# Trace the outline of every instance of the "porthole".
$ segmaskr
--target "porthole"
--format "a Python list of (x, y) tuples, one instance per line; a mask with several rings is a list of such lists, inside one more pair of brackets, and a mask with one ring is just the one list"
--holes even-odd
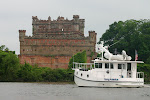
[(109, 74), (109, 70), (107, 70), (106, 73)]
[(82, 72), (81, 75), (82, 77)]
[(87, 75), (87, 78), (89, 78), (89, 75)]

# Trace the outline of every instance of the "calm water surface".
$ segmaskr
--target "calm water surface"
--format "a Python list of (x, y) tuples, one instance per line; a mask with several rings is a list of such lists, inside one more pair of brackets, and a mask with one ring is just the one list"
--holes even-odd
[(74, 84), (58, 84), (40, 83), (9, 83), (1, 82), (0, 85), (0, 100), (150, 100), (150, 88), (96, 88), (82, 87), (78, 87)]

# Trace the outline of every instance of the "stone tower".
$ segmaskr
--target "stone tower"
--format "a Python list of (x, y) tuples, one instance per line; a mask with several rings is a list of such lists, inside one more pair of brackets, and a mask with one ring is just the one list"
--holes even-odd
[(69, 61), (73, 54), (76, 54), (77, 52), (81, 52), (84, 50), (86, 50), (88, 57), (88, 62), (90, 62), (91, 58), (90, 56), (92, 52), (95, 52), (96, 39), (96, 35), (95, 31), (89, 31), (89, 36), (87, 37), (84, 36), (84, 24), (85, 20), (79, 18), (79, 15), (73, 15), (73, 19), (71, 20), (66, 19), (63, 17), (58, 16), (57, 20), (51, 20), (51, 18), (49, 15), (48, 20), (39, 20), (37, 16), (33, 16), (32, 19), (32, 25), (33, 29), (32, 36), (26, 36), (26, 30), (19, 30), (20, 51), (20, 53), (19, 57), (20, 61), (21, 65), (22, 64), (26, 62), (32, 64), (30, 65), (34, 65), (36, 64), (39, 66), (43, 67), (60, 68), (68, 68), (68, 65)]

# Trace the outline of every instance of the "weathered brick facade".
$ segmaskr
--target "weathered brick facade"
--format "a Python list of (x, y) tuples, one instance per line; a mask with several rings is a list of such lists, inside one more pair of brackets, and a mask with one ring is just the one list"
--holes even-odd
[[(95, 52), (96, 37), (97, 33), (96, 35), (95, 31), (89, 31), (89, 36), (87, 37), (84, 36), (84, 19), (79, 19), (79, 17), (78, 15), (74, 15), (72, 20), (64, 19), (64, 17), (58, 17), (57, 20), (51, 20), (50, 16), (49, 18), (48, 16), (48, 20), (39, 20), (37, 17), (37, 16), (32, 17), (33, 33), (32, 37), (28, 36), (26, 36), (26, 30), (19, 30), (20, 51), (20, 53), (19, 57), (20, 61), (21, 65), (22, 64), (26, 62), (32, 64), (30, 65), (34, 65), (36, 64), (39, 66), (43, 67), (60, 68), (68, 68), (68, 64), (70, 59), (72, 55), (78, 53), (76, 52), (81, 52), (86, 49), (87, 55), (91, 55), (92, 52)], [(91, 58), (92, 57), (88, 56), (88, 62), (90, 62)]]

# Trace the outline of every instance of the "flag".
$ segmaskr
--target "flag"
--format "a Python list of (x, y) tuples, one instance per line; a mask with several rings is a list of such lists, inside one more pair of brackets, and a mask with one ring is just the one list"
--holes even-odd
[(135, 61), (139, 60), (138, 59), (138, 54), (136, 49), (135, 51)]

